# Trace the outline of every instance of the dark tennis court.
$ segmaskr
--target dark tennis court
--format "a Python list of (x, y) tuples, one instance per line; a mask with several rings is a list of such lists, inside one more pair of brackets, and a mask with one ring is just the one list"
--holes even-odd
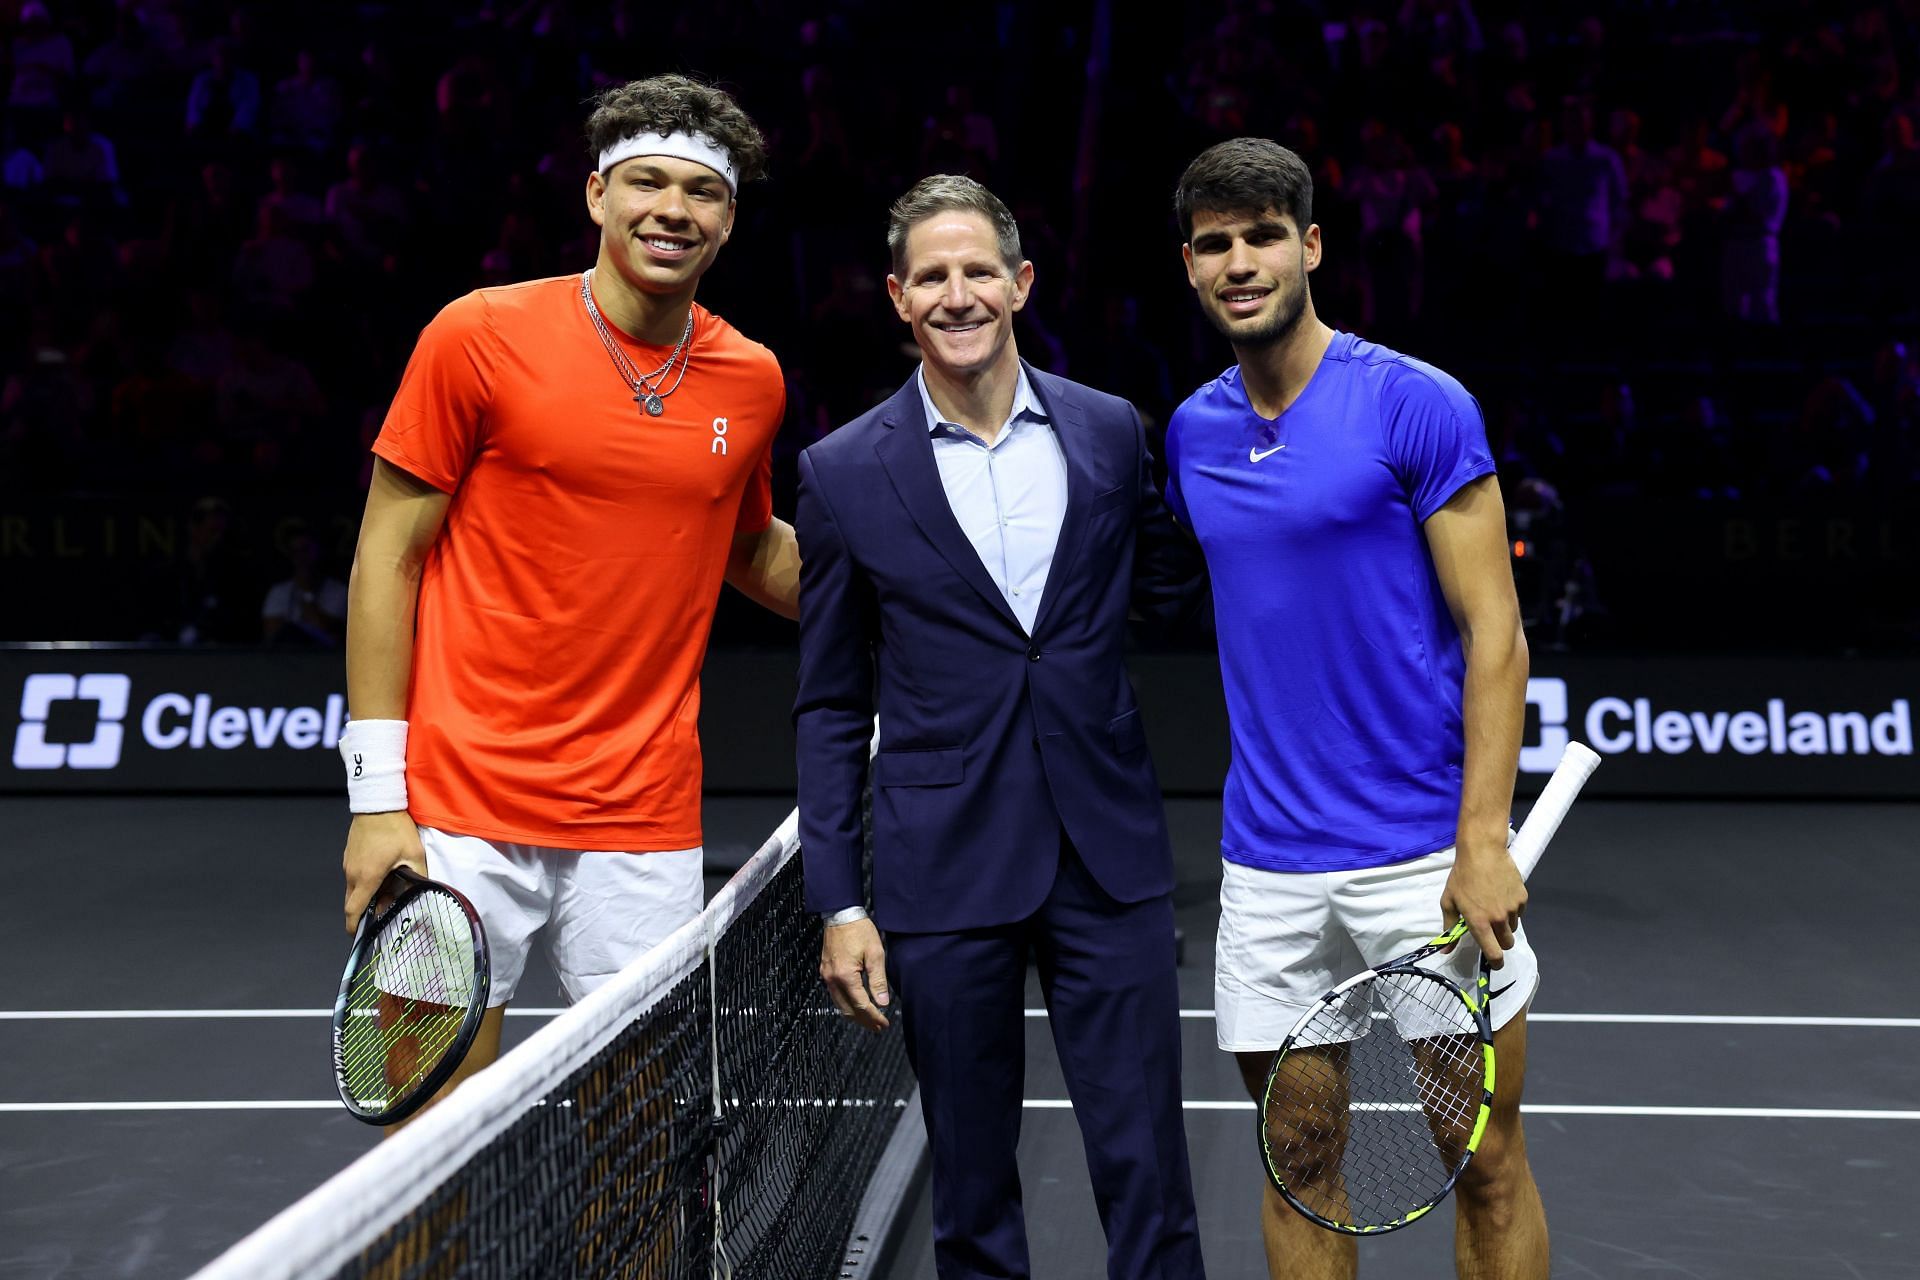
[[(1528, 922), (1545, 974), (1530, 1033), (1529, 1144), (1553, 1228), (1556, 1277), (1688, 1276), (1704, 1280), (1861, 1280), (1920, 1275), (1920, 1240), (1910, 1208), (1920, 1177), (1920, 1095), (1913, 1066), (1920, 1012), (1911, 994), (1910, 904), (1920, 896), (1920, 808), (1911, 804), (1637, 802), (1582, 800), (1535, 878)], [(318, 1010), (328, 1004), (346, 939), (338, 927), (337, 844), (345, 819), (336, 798), (10, 800), (10, 889), (0, 910), (11, 993), (0, 1022), (0, 1276), (33, 1279), (185, 1275), (369, 1147), (375, 1136), (333, 1103), (324, 1015), (249, 1016), (247, 1010)], [(1218, 804), (1171, 801), (1179, 861), (1189, 1136), (1207, 1263), (1213, 1276), (1261, 1276), (1253, 1120), (1229, 1061), (1214, 1049), (1209, 1012)], [(1032, 1016), (1022, 1163), (1035, 1276), (1056, 1280), (1104, 1276), (1103, 1248), (1079, 1143), (1043, 1017)], [(1362, 1246), (1363, 1275), (1418, 1280), (1452, 1276), (1447, 1213)], [(788, 806), (771, 797), (709, 800), (710, 888), (759, 844)], [(891, 1271), (902, 1280), (933, 1277), (924, 1191)], [(550, 977), (535, 973), (517, 1003), (533, 1009), (558, 1003)], [(537, 1015), (509, 1019), (510, 1044), (540, 1023)]]

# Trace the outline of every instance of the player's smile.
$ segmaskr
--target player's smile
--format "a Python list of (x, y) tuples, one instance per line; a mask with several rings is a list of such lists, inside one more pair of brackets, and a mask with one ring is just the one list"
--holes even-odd
[(1226, 312), (1237, 315), (1249, 315), (1257, 313), (1264, 305), (1267, 299), (1274, 291), (1266, 287), (1236, 287), (1220, 291), (1218, 295)]
[[(684, 226), (689, 220), (676, 218), (671, 215), (658, 216), (650, 211), (639, 218), (630, 236), (634, 249), (631, 258), (633, 266), (644, 271), (648, 267), (664, 268), (675, 277), (682, 275), (689, 264), (704, 265), (706, 241), (694, 228)], [(659, 226), (660, 221), (681, 224), (670, 227)]]
[(646, 233), (636, 237), (649, 256), (664, 262), (678, 262), (684, 260), (695, 246), (697, 242), (687, 238), (656, 233)]

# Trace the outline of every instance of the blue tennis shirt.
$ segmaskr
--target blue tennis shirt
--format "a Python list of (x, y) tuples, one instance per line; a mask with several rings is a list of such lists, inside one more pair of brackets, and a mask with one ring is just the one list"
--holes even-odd
[(1224, 796), (1223, 856), (1236, 863), (1276, 871), (1333, 871), (1386, 865), (1442, 849), (1455, 842), (1461, 786), (1463, 650), (1425, 544), (1422, 524), (1466, 483), (1495, 470), (1478, 404), (1452, 376), (1390, 349), (1339, 332), (1299, 398), (1276, 420), (1263, 419), (1249, 403), (1237, 364), (1189, 397), (1170, 419), (1166, 443), (1169, 505), (1200, 540), (1212, 578), (1221, 666), (1231, 726), (1231, 763)]

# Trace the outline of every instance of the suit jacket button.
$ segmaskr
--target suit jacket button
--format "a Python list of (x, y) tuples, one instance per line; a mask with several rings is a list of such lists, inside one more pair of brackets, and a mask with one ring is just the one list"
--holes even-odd
[(1030, 662), (1039, 662), (1042, 655), (1040, 649), (1036, 646), (1030, 646), (1027, 651), (1027, 656)]

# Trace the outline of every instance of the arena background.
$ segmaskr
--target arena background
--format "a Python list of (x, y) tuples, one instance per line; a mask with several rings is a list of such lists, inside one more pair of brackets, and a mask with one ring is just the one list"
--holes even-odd
[[(916, 353), (884, 299), (886, 205), (923, 173), (970, 172), (1014, 207), (1038, 281), (1017, 333), (1029, 361), (1133, 399), (1151, 428), (1232, 357), (1191, 303), (1170, 208), (1174, 180), (1201, 146), (1243, 132), (1279, 138), (1312, 165), (1327, 260), (1312, 282), (1322, 318), (1445, 367), (1479, 398), (1500, 469), (1533, 663), (1523, 795), (1569, 735), (1605, 753), (1596, 795), (1672, 802), (1889, 802), (1842, 810), (1912, 851), (1920, 774), (1912, 740), (1920, 661), (1920, 2), (1823, 3), (1209, 0), (1152, 12), (1106, 0), (965, 7), (871, 3), (234, 3), (229, 0), (0, 0), (0, 670), (1, 804), (54, 830), (70, 797), (298, 795), (303, 816), (338, 785), (339, 628), (269, 621), (272, 593), (338, 594), (348, 568), (376, 430), (417, 332), (439, 307), (471, 287), (575, 271), (591, 262), (595, 231), (582, 209), (584, 104), (601, 86), (671, 69), (719, 79), (768, 131), (772, 178), (741, 193), (739, 226), (698, 297), (781, 358), (791, 406), (774, 457), (776, 511), (791, 516), (796, 454), (900, 385)], [(791, 794), (792, 625), (723, 595), (705, 682), (707, 779), (712, 800)], [(1225, 770), (1224, 713), (1210, 654), (1139, 646), (1134, 672), (1167, 793), (1203, 804)], [(17, 1275), (135, 1274), (110, 1247), (98, 1271), (36, 1269), (64, 1219), (45, 1203), (14, 1201)], [(55, 947), (46, 919), (18, 896), (6, 913), (8, 952)], [(0, 822), (0, 864), (46, 850)], [(197, 1264), (219, 1245), (202, 1237), (165, 1257)]]

